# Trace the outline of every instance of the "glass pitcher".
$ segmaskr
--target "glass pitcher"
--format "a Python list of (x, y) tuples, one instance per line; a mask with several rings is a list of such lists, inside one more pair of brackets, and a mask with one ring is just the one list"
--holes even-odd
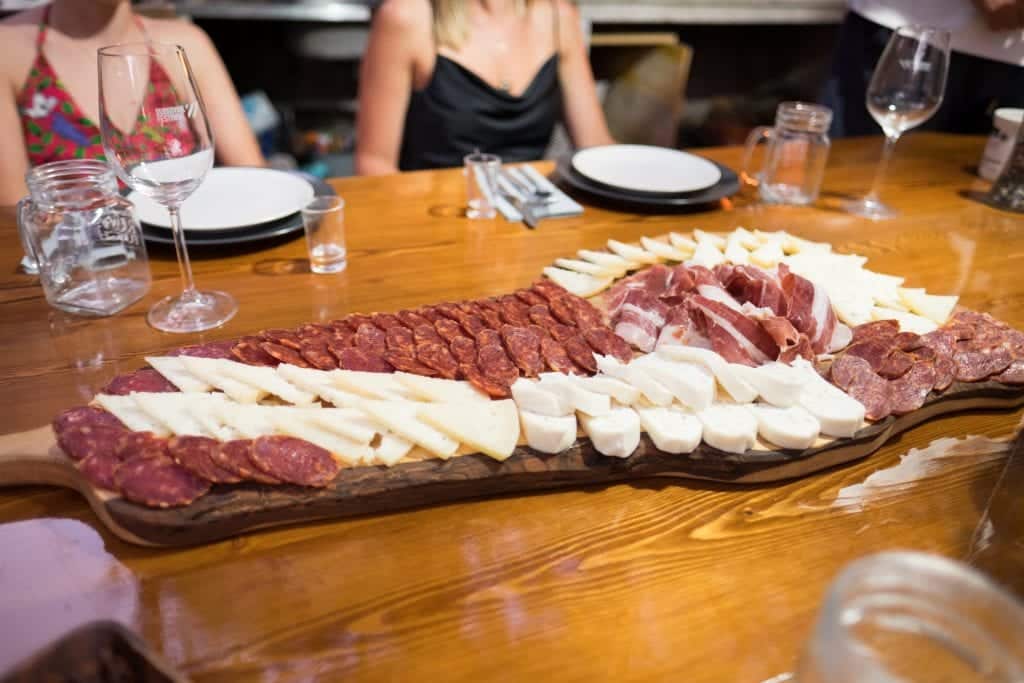
[[(832, 111), (826, 107), (800, 102), (783, 102), (778, 106), (774, 127), (757, 127), (748, 137), (742, 168), (743, 176), (756, 179), (761, 199), (766, 203), (804, 205), (814, 203), (818, 196), (830, 147), (830, 140), (827, 134), (832, 118)], [(762, 141), (767, 141), (768, 145), (762, 170), (752, 175), (748, 170), (755, 147)]]
[(104, 316), (116, 313), (143, 297), (150, 287), (150, 272), (140, 224), (135, 217), (132, 204), (118, 194), (118, 187), (113, 172), (104, 162), (96, 160), (70, 160), (47, 163), (31, 169), (25, 177), (30, 196), (21, 200), (17, 210), (19, 234), (29, 260), (35, 262), (47, 301), (56, 308), (80, 315)]

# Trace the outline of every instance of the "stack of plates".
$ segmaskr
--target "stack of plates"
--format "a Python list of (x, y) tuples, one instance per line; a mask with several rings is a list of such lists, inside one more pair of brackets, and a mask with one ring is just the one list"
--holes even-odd
[[(301, 211), (315, 196), (336, 194), (330, 186), (310, 176), (263, 168), (219, 167), (211, 170), (197, 190), (182, 204), (181, 216), (188, 247), (239, 244), (274, 238), (303, 230)], [(147, 242), (159, 244), (173, 244), (168, 209), (134, 190), (127, 195), (134, 204)]]
[(609, 202), (637, 208), (668, 210), (700, 207), (737, 193), (740, 185), (737, 175), (725, 166), (699, 156), (667, 148), (638, 145), (611, 145), (585, 149), (560, 162), (557, 168), (557, 179), (566, 187)]

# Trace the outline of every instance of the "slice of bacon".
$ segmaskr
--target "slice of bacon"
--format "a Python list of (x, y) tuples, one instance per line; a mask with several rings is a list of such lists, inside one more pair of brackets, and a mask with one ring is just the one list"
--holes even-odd
[(754, 366), (776, 359), (779, 353), (779, 348), (770, 335), (759, 322), (719, 302), (700, 295), (694, 295), (688, 302), (694, 317), (704, 334), (710, 338), (714, 350), (729, 361)]

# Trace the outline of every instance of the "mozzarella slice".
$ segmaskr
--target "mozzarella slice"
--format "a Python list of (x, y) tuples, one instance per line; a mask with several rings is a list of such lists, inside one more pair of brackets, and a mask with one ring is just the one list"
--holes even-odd
[(795, 405), (798, 401), (801, 388), (805, 380), (803, 373), (783, 363), (775, 362), (769, 362), (757, 367), (752, 367), (736, 364), (730, 366), (736, 374), (756, 390), (759, 396), (766, 402), (779, 407), (787, 407)]
[(404, 439), (391, 432), (384, 432), (381, 436), (379, 444), (372, 449), (372, 464), (381, 464), (389, 467), (399, 463), (411, 450), (414, 444), (410, 441)]
[(591, 263), (605, 267), (612, 271), (625, 273), (633, 266), (632, 262), (616, 254), (600, 251), (586, 250), (584, 249), (577, 252), (579, 258)]
[(644, 250), (659, 257), (664, 260), (681, 262), (687, 259), (692, 252), (678, 249), (670, 244), (645, 236), (639, 239)]
[(185, 368), (184, 364), (180, 357), (145, 357), (146, 362), (165, 378), (177, 387), (180, 391), (188, 393), (202, 393), (211, 391), (211, 385), (197, 378)]
[(588, 298), (608, 288), (615, 278), (605, 276), (599, 277), (555, 267), (547, 267), (543, 269), (543, 274), (554, 282), (568, 291), (582, 298)]
[(519, 415), (520, 423), (528, 445), (532, 449), (542, 453), (552, 454), (561, 452), (569, 448), (575, 441), (577, 434), (577, 420), (574, 415), (562, 416), (543, 415), (520, 409)]
[(512, 395), (519, 409), (541, 415), (557, 417), (572, 415), (574, 411), (574, 406), (571, 395), (566, 391), (557, 391), (550, 385), (542, 385), (536, 381), (523, 378), (519, 378), (511, 386)]
[(764, 439), (780, 447), (790, 449), (805, 449), (811, 447), (816, 441), (820, 432), (820, 422), (805, 409), (799, 406), (781, 407), (760, 403), (746, 405), (757, 421), (759, 434)]
[(702, 435), (702, 424), (694, 414), (662, 407), (635, 408), (642, 427), (659, 450), (672, 454), (690, 453), (699, 445)]
[(413, 442), (440, 458), (447, 459), (454, 456), (460, 443), (442, 432), (420, 420), (418, 416), (418, 409), (431, 404), (419, 404), (410, 402), (366, 400), (360, 403), (359, 409), (364, 411), (372, 418), (403, 439)]
[(658, 255), (636, 246), (624, 243), (614, 239), (608, 239), (607, 244), (609, 250), (634, 264), (653, 264), (659, 262), (660, 258)]
[(130, 395), (115, 395), (99, 394), (94, 397), (94, 401), (117, 418), (127, 427), (133, 431), (149, 431), (159, 436), (167, 436), (171, 433), (165, 426), (148, 415)]
[(611, 402), (609, 396), (590, 391), (573, 381), (570, 376), (555, 372), (539, 374), (540, 387), (545, 390), (559, 395), (561, 401), (572, 406), (573, 410), (592, 416), (607, 414), (611, 409)]
[(767, 269), (775, 268), (782, 260), (785, 256), (779, 243), (774, 241), (770, 241), (763, 244), (751, 252), (749, 258), (751, 263), (760, 267)]
[(697, 247), (697, 243), (689, 237), (673, 232), (669, 232), (669, 241), (675, 248), (691, 255), (694, 253)]
[(620, 268), (607, 266), (576, 259), (558, 258), (554, 262), (554, 266), (567, 270), (590, 275), (597, 277), (620, 277), (626, 273), (626, 265)]
[(715, 404), (696, 414), (703, 426), (703, 439), (710, 445), (722, 451), (733, 453), (744, 453), (752, 448), (756, 443), (758, 426), (755, 418), (742, 404)]
[(632, 405), (638, 401), (641, 394), (640, 390), (630, 384), (614, 377), (602, 375), (591, 376), (593, 377), (575, 376), (570, 377), (577, 385), (588, 391), (609, 396), (622, 405)]
[(958, 302), (958, 296), (942, 296), (929, 294), (923, 289), (912, 289), (902, 288), (898, 290), (900, 297), (912, 312), (927, 318), (940, 325), (945, 323), (949, 318)]
[(224, 392), (231, 399), (240, 403), (255, 404), (267, 395), (267, 391), (225, 374), (225, 364), (231, 362), (218, 359), (184, 356), (180, 356), (185, 367), (192, 375)]
[(279, 433), (305, 440), (329, 451), (335, 458), (348, 465), (354, 466), (370, 460), (372, 456), (372, 452), (368, 445), (358, 443), (334, 432), (324, 429), (310, 421), (311, 414), (324, 412), (320, 410), (310, 410), (287, 407), (274, 407), (267, 413)]
[(180, 393), (134, 393), (130, 395), (136, 402), (142, 411), (155, 421), (160, 423), (173, 435), (213, 436), (191, 414), (187, 409), (188, 401), (193, 397)]
[(336, 370), (329, 372), (331, 384), (348, 393), (380, 400), (408, 400), (413, 397), (392, 373), (383, 373), (348, 370)]
[(511, 400), (496, 400), (485, 402), (474, 401), (466, 403), (432, 403), (421, 406), (416, 414), (425, 422), (457, 441), (474, 448), (498, 461), (502, 461), (513, 455), (520, 433), (519, 417), (515, 402)]
[(393, 376), (413, 398), (425, 401), (443, 403), (450, 402), (454, 403), (472, 401), (489, 402), (491, 398), (468, 382), (423, 376), (402, 372), (395, 372)]
[(625, 365), (612, 356), (604, 356), (594, 355), (600, 371), (605, 374), (624, 381), (639, 390), (645, 399), (654, 405), (667, 406), (673, 402), (673, 394), (635, 361)]
[(656, 355), (646, 355), (631, 363), (640, 367), (650, 376), (670, 391), (674, 397), (686, 406), (694, 410), (701, 410), (711, 405), (715, 397), (715, 379), (713, 374), (703, 366), (693, 363), (673, 362)]
[(792, 366), (805, 374), (805, 382), (800, 392), (799, 404), (819, 421), (821, 433), (835, 437), (852, 437), (864, 426), (865, 408), (862, 404), (820, 376), (811, 364), (804, 359), (795, 359)]
[(381, 431), (385, 431), (361, 411), (350, 408), (326, 408), (306, 410), (305, 417), (310, 423), (361, 445), (369, 445), (376, 434)]
[(871, 316), (873, 320), (895, 319), (899, 324), (900, 330), (912, 332), (923, 335), (933, 331), (939, 327), (933, 320), (911, 313), (876, 306), (872, 311)]
[(636, 449), (640, 441), (640, 420), (636, 411), (628, 407), (616, 407), (606, 414), (598, 417), (584, 415), (580, 415), (580, 422), (583, 429), (599, 453), (612, 457), (628, 458)]
[(316, 398), (316, 394), (305, 391), (282, 379), (275, 369), (267, 366), (255, 366), (227, 360), (223, 360), (220, 367), (224, 375), (228, 377), (278, 397), (286, 402), (298, 405), (306, 405), (312, 403)]
[(266, 435), (274, 434), (277, 430), (270, 412), (273, 408), (266, 406), (226, 402), (212, 407), (223, 424), (229, 427), (243, 438), (253, 439)]
[(714, 374), (718, 382), (734, 400), (740, 403), (749, 403), (756, 399), (757, 391), (737, 374), (735, 368), (723, 358), (712, 350), (695, 347), (685, 346), (666, 345), (658, 348), (656, 353), (670, 360), (697, 363), (702, 365)]
[(697, 247), (693, 254), (687, 262), (689, 264), (703, 266), (711, 269), (720, 264), (725, 262), (725, 256), (715, 245), (707, 241), (702, 241), (697, 243)]

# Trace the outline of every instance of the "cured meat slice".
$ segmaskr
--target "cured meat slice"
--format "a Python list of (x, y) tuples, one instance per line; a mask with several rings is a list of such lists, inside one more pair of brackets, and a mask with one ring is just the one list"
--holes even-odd
[(260, 345), (263, 340), (258, 337), (252, 336), (242, 337), (232, 348), (231, 351), (232, 356), (239, 361), (251, 365), (276, 366), (279, 361), (262, 349)]
[(538, 343), (542, 338), (551, 336), (547, 329), (535, 324), (531, 324), (528, 328), (534, 336)]
[(754, 306), (769, 309), (777, 316), (785, 317), (788, 311), (788, 300), (778, 280), (775, 275), (754, 266), (721, 264), (715, 268), (714, 273), (728, 292), (740, 302), (748, 302)]
[(992, 377), (993, 380), (1007, 384), (1024, 384), (1024, 359), (1016, 359), (1002, 372)]
[(275, 328), (273, 329), (263, 330), (259, 335), (264, 341), (287, 347), (297, 351), (301, 349), (301, 338), (295, 331), (281, 328)]
[(82, 460), (94, 454), (99, 453), (113, 454), (118, 441), (128, 431), (123, 427), (117, 427), (104, 424), (87, 424), (81, 423), (64, 428), (57, 433), (57, 442), (61, 449), (73, 460)]
[(934, 364), (928, 361), (922, 361), (914, 364), (904, 376), (890, 382), (891, 406), (892, 413), (896, 415), (904, 415), (920, 408), (925, 402), (935, 383), (936, 375)]
[(535, 324), (545, 328), (549, 328), (559, 323), (552, 315), (547, 305), (541, 304), (531, 306), (528, 310), (528, 315), (531, 321)]
[(1009, 350), (1004, 347), (1000, 346), (994, 348), (975, 351), (960, 351), (953, 354), (953, 360), (956, 366), (956, 379), (965, 382), (975, 382), (1000, 373), (1007, 369), (1014, 360)]
[(527, 326), (530, 322), (528, 315), (528, 306), (513, 295), (508, 295), (500, 298), (500, 317), (505, 323), (516, 326)]
[(271, 342), (262, 342), (259, 347), (279, 362), (307, 368), (311, 365), (306, 362), (298, 351), (292, 348), (281, 345)]
[(900, 332), (892, 338), (892, 344), (898, 349), (902, 351), (912, 351), (919, 348), (923, 345), (920, 334), (907, 331), (905, 332)]
[(515, 296), (528, 306), (543, 305), (546, 303), (546, 299), (536, 292), (529, 289), (520, 289), (515, 292)]
[(477, 352), (477, 345), (474, 340), (466, 337), (461, 337), (453, 339), (449, 347), (452, 355), (460, 365), (466, 363), (475, 363)]
[(494, 345), (501, 346), (501, 339), (499, 330), (486, 329), (480, 332), (476, 339), (477, 346), (481, 347)]
[(458, 363), (444, 344), (437, 342), (424, 342), (416, 345), (416, 360), (433, 369), (442, 377), (448, 379), (455, 379), (458, 375)]
[(157, 436), (150, 432), (128, 432), (123, 434), (114, 446), (113, 453), (121, 462), (138, 457), (152, 457), (168, 455), (168, 440)]
[(497, 399), (509, 398), (511, 395), (510, 383), (495, 380), (485, 375), (475, 363), (461, 363), (459, 368), (460, 374), (466, 378), (471, 384), (492, 398)]
[(540, 346), (541, 355), (544, 360), (546, 365), (551, 371), (558, 372), (565, 374), (577, 374), (582, 372), (578, 366), (572, 361), (563, 345), (551, 337), (546, 337), (541, 339)]
[(843, 355), (856, 356), (862, 358), (867, 361), (873, 370), (877, 371), (885, 359), (894, 349), (891, 343), (891, 338), (880, 339), (876, 338), (858, 342), (852, 344), (844, 351)]
[(411, 330), (421, 325), (430, 325), (431, 323), (421, 315), (413, 311), (407, 310), (400, 310), (396, 315), (402, 324)]
[(429, 325), (433, 325), (438, 319), (442, 317), (441, 314), (432, 307), (426, 306), (416, 310), (416, 312), (428, 321)]
[(880, 420), (890, 415), (892, 410), (891, 392), (890, 383), (873, 372), (866, 360), (855, 356), (843, 355), (832, 364), (832, 377), (834, 382), (850, 395), (865, 406), (865, 416), (872, 420)]
[(599, 327), (584, 330), (583, 336), (588, 345), (596, 352), (602, 355), (611, 355), (623, 362), (629, 362), (633, 356), (632, 351), (627, 343), (620, 337), (607, 328)]
[(519, 376), (519, 371), (501, 346), (495, 345), (488, 345), (479, 347), (477, 359), (477, 365), (482, 373), (487, 377), (497, 382), (510, 386)]
[(350, 324), (346, 318), (331, 320), (328, 324), (335, 333), (354, 333), (356, 328), (356, 327)]
[[(445, 318), (453, 321), (457, 321), (462, 312), (456, 304), (446, 302), (435, 305), (433, 308), (436, 312)], [(435, 324), (439, 321), (434, 320)]]
[(574, 327), (558, 323), (546, 328), (549, 334), (556, 340), (563, 344), (566, 339), (576, 336), (578, 332)]
[(371, 320), (374, 325), (385, 332), (395, 327), (406, 327), (396, 315), (387, 313), (376, 313), (371, 316)]
[(913, 356), (894, 347), (883, 359), (876, 369), (877, 374), (888, 379), (896, 379), (902, 377), (916, 365), (921, 364), (929, 364), (930, 362), (926, 360), (922, 360), (916, 363)]
[(460, 310), (464, 313), (468, 314), (479, 315), (480, 309), (479, 305), (475, 302), (471, 301), (461, 301), (456, 304)]
[[(437, 376), (438, 372), (432, 368), (427, 366), (420, 362), (414, 357), (404, 350), (388, 350), (382, 355), (383, 359), (399, 371), (425, 376), (432, 377)], [(414, 354), (415, 349), (411, 350)]]
[(52, 422), (53, 429), (58, 435), (64, 430), (72, 427), (89, 425), (94, 426), (106, 426), (126, 429), (122, 422), (110, 412), (94, 406), (81, 406), (68, 409), (58, 414)]
[[(332, 337), (328, 341), (326, 346), (329, 353), (333, 355), (340, 365), (342, 361), (342, 353), (347, 349), (355, 348), (349, 343), (346, 344), (343, 340), (336, 337)], [(348, 340), (351, 341), (351, 336)]]
[(576, 314), (575, 309), (568, 295), (561, 297), (555, 297), (549, 300), (548, 307), (553, 317), (563, 324), (571, 326), (576, 326)]
[(943, 355), (939, 355), (934, 361), (936, 373), (936, 377), (934, 385), (934, 389), (938, 391), (944, 391), (951, 385), (955, 378), (956, 374), (956, 365), (951, 356)]
[(544, 298), (549, 301), (554, 297), (562, 297), (569, 292), (559, 285), (548, 279), (542, 279), (535, 282), (531, 285), (531, 290), (535, 292)]
[(338, 358), (339, 365), (342, 369), (372, 372), (379, 372), (386, 373), (393, 372), (393, 367), (380, 355), (373, 354), (354, 347), (339, 349)]
[(300, 326), (297, 331), (301, 346), (306, 346), (310, 344), (325, 344), (327, 339), (333, 336), (334, 332), (330, 326), (324, 325), (317, 323), (308, 323)]
[(780, 264), (778, 271), (783, 290), (788, 300), (788, 312), (787, 316), (797, 329), (808, 336), (816, 353), (822, 353), (833, 350), (829, 348), (837, 322), (831, 303), (825, 290), (812, 282), (790, 271), (784, 264)]
[(277, 484), (282, 483), (279, 479), (263, 472), (251, 459), (252, 445), (252, 440), (234, 440), (222, 443), (217, 451), (210, 454), (216, 464), (242, 480), (251, 481), (267, 484)]
[(167, 508), (187, 505), (206, 493), (211, 483), (199, 477), (167, 456), (134, 458), (120, 464), (114, 472), (114, 480), (118, 490), (125, 499), (151, 507)]
[(814, 359), (815, 355), (809, 339), (805, 335), (801, 334), (796, 346), (781, 350), (777, 361), (789, 364), (799, 357), (808, 360)]
[(589, 373), (592, 374), (597, 372), (597, 365), (593, 351), (581, 335), (567, 339), (562, 343), (567, 353), (574, 363)]
[(432, 324), (417, 326), (414, 330), (414, 341), (417, 346), (421, 344), (430, 342), (435, 343), (442, 344), (443, 340), (434, 328), (433, 323)]
[(79, 466), (79, 470), (86, 480), (90, 482), (95, 487), (112, 491), (117, 491), (117, 486), (114, 476), (116, 470), (121, 463), (120, 459), (111, 454), (103, 452), (96, 452), (83, 459)]
[(508, 353), (512, 360), (526, 377), (535, 377), (544, 370), (544, 364), (539, 351), (540, 338), (527, 328), (506, 325), (502, 328), (501, 335)]
[(714, 350), (729, 361), (750, 365), (757, 365), (778, 358), (779, 348), (772, 338), (759, 323), (721, 303), (700, 295), (695, 295), (688, 300), (692, 315), (703, 333), (711, 340)]
[(173, 356), (187, 356), (220, 359), (233, 359), (232, 350), (236, 343), (235, 340), (221, 340), (182, 347), (166, 355)]
[(389, 351), (403, 352), (410, 356), (414, 353), (415, 345), (414, 336), (412, 331), (402, 326), (395, 326), (388, 329), (386, 333), (386, 346)]
[[(459, 323), (452, 319), (445, 318), (437, 321), (434, 325), (435, 329), (439, 335), (445, 342), (449, 344), (456, 338), (465, 336), (465, 333)], [(456, 309), (458, 314), (462, 316), (462, 313)]]
[(353, 331), (357, 331), (361, 325), (374, 325), (372, 316), (365, 314), (357, 313), (353, 313), (346, 316), (344, 319), (346, 323)]
[(101, 393), (116, 395), (126, 395), (134, 392), (163, 393), (178, 392), (177, 387), (170, 382), (154, 369), (150, 368), (143, 368), (133, 372), (116, 376), (102, 389)]
[(340, 470), (340, 463), (325, 449), (304, 440), (287, 436), (274, 435), (258, 437), (253, 443), (250, 457), (260, 469), (284, 482), (305, 486), (326, 487), (337, 475)]
[[(619, 315), (613, 332), (625, 341), (644, 352), (650, 352), (655, 348), (659, 331), (659, 325), (644, 313), (636, 310), (624, 309)], [(574, 337), (559, 340), (564, 343)]]
[(459, 317), (459, 322), (463, 330), (470, 336), (475, 338), (480, 331), (488, 327), (486, 321), (479, 315), (475, 313), (464, 313)]
[(896, 320), (887, 319), (862, 324), (855, 327), (852, 330), (853, 335), (851, 343), (882, 337), (893, 337), (899, 333), (899, 324)]
[(329, 351), (327, 341), (320, 344), (304, 343), (300, 355), (312, 367), (324, 371), (334, 370), (338, 368), (337, 360), (333, 354)]
[(369, 354), (381, 354), (387, 349), (386, 342), (386, 335), (384, 331), (372, 324), (367, 323), (359, 325), (353, 341), (355, 347)]
[(670, 308), (666, 316), (666, 322), (659, 333), (656, 347), (676, 345), (693, 346), (710, 349), (711, 341), (701, 333), (691, 318), (688, 304), (682, 303)]
[(499, 311), (491, 308), (481, 308), (480, 315), (489, 329), (495, 330), (499, 330), (503, 324), (505, 324)]
[(213, 483), (238, 483), (243, 479), (234, 473), (219, 466), (214, 459), (214, 454), (220, 449), (220, 442), (212, 438), (199, 436), (176, 436), (169, 440), (167, 446), (170, 456), (180, 465), (184, 467), (199, 477)]
[(569, 300), (574, 310), (576, 325), (582, 329), (588, 329), (598, 327), (605, 327), (605, 322), (602, 313), (591, 303), (579, 297), (574, 297)]

